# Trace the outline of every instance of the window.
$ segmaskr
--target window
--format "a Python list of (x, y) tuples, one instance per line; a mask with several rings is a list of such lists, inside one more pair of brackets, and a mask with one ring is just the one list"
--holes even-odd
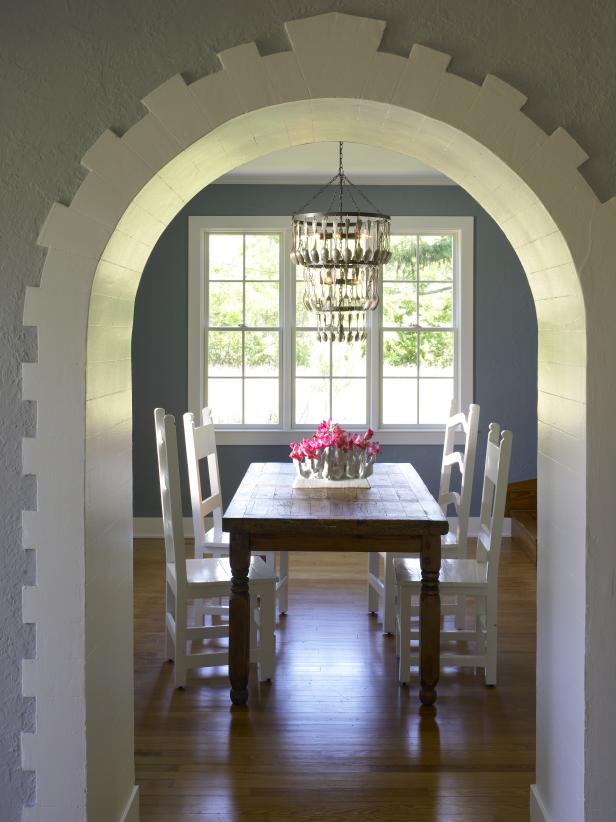
[(196, 412), (204, 405), (211, 405), (222, 443), (251, 444), (286, 443), (312, 429), (328, 415), (350, 428), (374, 427), (382, 443), (439, 442), (452, 398), (457, 409), (472, 401), (472, 365), (473, 219), (469, 217), (392, 218), (392, 258), (383, 271), (380, 309), (369, 314), (369, 333), (367, 343), (322, 343), (316, 340), (314, 319), (302, 306), (302, 272), (289, 261), (290, 217), (190, 217), (189, 226), (189, 407)]
[(280, 309), (281, 235), (276, 233), (208, 233), (205, 238), (205, 322), (206, 378), (205, 395), (218, 425), (277, 425), (280, 421)]
[(383, 425), (406, 425), (443, 423), (449, 415), (451, 399), (455, 396), (454, 371), (454, 357), (456, 330), (454, 322), (454, 235), (450, 233), (393, 235), (391, 239), (392, 258), (383, 270), (381, 341), (381, 421)]

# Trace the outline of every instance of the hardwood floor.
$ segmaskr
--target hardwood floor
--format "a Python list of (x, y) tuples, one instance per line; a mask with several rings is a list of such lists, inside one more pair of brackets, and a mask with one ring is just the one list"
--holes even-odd
[(171, 665), (164, 660), (163, 611), (164, 570), (162, 541), (137, 540), (135, 547), (135, 662), (136, 778), (141, 792), (141, 822), (232, 822), (239, 819), (254, 822), (482, 822), (528, 820), (529, 786), (534, 780), (535, 720), (535, 567), (509, 539), (503, 542), (500, 585), (499, 686), (486, 689), (481, 671), (454, 669), (442, 671), (436, 712), (419, 707), (417, 681), (408, 690), (398, 686), (393, 637), (383, 637), (376, 617), (366, 614), (367, 554), (291, 554), (290, 611), (277, 628), (277, 671), (273, 683), (258, 684), (251, 672), (249, 709), (230, 707), (226, 667), (190, 671), (186, 691), (173, 691)]

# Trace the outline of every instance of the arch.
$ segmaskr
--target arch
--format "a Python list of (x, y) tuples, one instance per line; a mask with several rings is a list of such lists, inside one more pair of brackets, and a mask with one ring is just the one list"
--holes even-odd
[[(37, 475), (39, 510), (23, 514), (24, 547), (37, 550), (37, 585), (23, 589), (23, 621), (37, 623), (37, 658), (23, 662), (23, 692), (37, 699), (37, 732), (22, 735), (22, 764), (37, 772), (37, 806), (24, 812), (24, 820), (83, 818), (110, 820), (136, 811), (132, 759), (132, 639), (125, 626), (132, 621), (130, 346), (134, 297), (145, 262), (160, 234), (180, 208), (207, 184), (243, 162), (290, 145), (325, 140), (359, 141), (409, 154), (439, 169), (466, 189), (501, 226), (525, 268), (536, 304), (539, 333), (539, 502), (540, 508), (537, 792), (533, 801), (559, 820), (580, 819), (595, 799), (591, 765), (600, 756), (613, 762), (614, 738), (588, 706), (592, 695), (607, 698), (600, 674), (584, 661), (605, 638), (588, 598), (610, 603), (610, 590), (599, 563), (613, 567), (607, 502), (611, 479), (602, 437), (609, 431), (609, 403), (615, 389), (585, 364), (616, 336), (609, 322), (609, 303), (616, 304), (615, 284), (608, 275), (615, 250), (616, 202), (600, 203), (578, 170), (587, 155), (562, 128), (548, 136), (524, 114), (525, 96), (491, 74), (479, 86), (448, 71), (450, 56), (416, 44), (406, 58), (378, 51), (385, 22), (333, 13), (285, 24), (292, 50), (262, 57), (253, 42), (220, 53), (222, 69), (189, 85), (176, 75), (143, 99), (148, 113), (121, 137), (107, 130), (82, 158), (87, 176), (69, 206), (54, 204), (38, 239), (48, 249), (40, 287), (28, 289), (23, 321), (38, 328), (39, 362), (23, 365), (23, 397), (38, 402), (38, 436), (23, 442), (24, 472)], [(59, 737), (64, 741), (64, 757), (53, 757)], [(597, 460), (592, 476), (587, 471), (588, 459)]]

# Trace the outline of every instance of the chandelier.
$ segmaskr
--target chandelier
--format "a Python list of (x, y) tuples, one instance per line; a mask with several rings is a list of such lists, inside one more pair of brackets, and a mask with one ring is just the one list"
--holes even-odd
[[(329, 187), (337, 181), (327, 212), (299, 213), (292, 215), (292, 262), (303, 268), (304, 287), (303, 304), (306, 310), (316, 314), (317, 337), (321, 341), (358, 341), (366, 339), (366, 312), (377, 308), (379, 301), (379, 280), (383, 266), (390, 258), (390, 217), (382, 214), (366, 195), (349, 180), (343, 169), (343, 143), (339, 142), (339, 171), (299, 211), (303, 211)], [(370, 212), (360, 210), (355, 198), (356, 193), (374, 210)], [(343, 203), (346, 192), (355, 208), (345, 210)], [(338, 194), (338, 211), (332, 210)]]

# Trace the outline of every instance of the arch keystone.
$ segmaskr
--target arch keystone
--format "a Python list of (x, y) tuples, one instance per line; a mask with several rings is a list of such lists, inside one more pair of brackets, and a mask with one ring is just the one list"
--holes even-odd
[(371, 72), (371, 66), (381, 41), (386, 23), (382, 21), (334, 12), (288, 22), (285, 28), (302, 73), (308, 86), (311, 97), (358, 97)]

